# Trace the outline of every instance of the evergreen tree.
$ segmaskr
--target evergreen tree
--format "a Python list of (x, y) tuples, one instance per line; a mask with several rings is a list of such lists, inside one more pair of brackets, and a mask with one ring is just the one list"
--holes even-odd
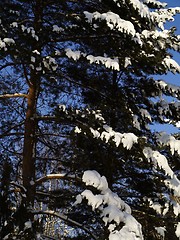
[[(60, 1), (46, 0), (23, 1), (5, 0), (0, 3), (1, 18), (0, 25), (0, 55), (1, 115), (1, 147), (2, 161), (1, 198), (7, 212), (2, 211), (1, 238), (8, 239), (46, 239), (46, 235), (60, 238), (65, 234), (63, 225), (67, 227), (66, 239), (144, 239), (158, 239), (162, 236), (166, 239), (176, 239), (180, 236), (178, 218), (180, 210), (180, 186), (178, 176), (180, 141), (177, 136), (172, 136), (165, 133), (155, 133), (149, 128), (149, 124), (162, 123), (176, 124), (180, 119), (179, 110), (179, 87), (173, 86), (161, 80), (157, 81), (152, 77), (156, 74), (160, 75), (168, 72), (179, 73), (180, 67), (173, 59), (170, 50), (179, 51), (179, 39), (174, 28), (166, 30), (163, 24), (172, 20), (174, 15), (180, 12), (180, 8), (167, 8), (165, 3), (156, 0), (94, 1)], [(81, 183), (81, 177), (84, 171), (83, 180), (87, 185), (91, 185), (90, 190), (83, 191), (84, 187)], [(88, 205), (72, 205), (77, 194), (76, 203), (81, 203), (86, 198)], [(174, 102), (168, 102), (167, 96), (173, 97)], [(110, 189), (118, 193), (121, 198), (117, 197)], [(13, 164), (13, 171), (9, 166), (9, 162)], [(52, 216), (54, 221), (48, 223)], [(89, 169), (97, 171), (85, 171)], [(108, 187), (106, 177), (109, 183)]]

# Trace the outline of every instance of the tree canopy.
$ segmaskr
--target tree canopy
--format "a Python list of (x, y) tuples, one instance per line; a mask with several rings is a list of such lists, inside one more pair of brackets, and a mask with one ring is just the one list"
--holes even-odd
[(1, 114), (0, 135), (1, 192), (0, 197), (0, 239), (107, 239), (111, 240), (132, 239), (180, 239), (180, 182), (179, 178), (180, 154), (180, 133), (170, 134), (163, 132), (153, 131), (151, 126), (155, 124), (166, 124), (178, 126), (180, 121), (180, 109), (179, 104), (180, 88), (156, 77), (169, 73), (180, 74), (180, 66), (173, 58), (173, 53), (180, 51), (180, 39), (175, 27), (167, 28), (166, 23), (174, 20), (174, 16), (180, 12), (180, 7), (169, 8), (167, 4), (156, 0), (106, 0), (102, 1), (50, 0), (21, 1), (17, 0), (2, 0), (0, 4), (0, 110)]

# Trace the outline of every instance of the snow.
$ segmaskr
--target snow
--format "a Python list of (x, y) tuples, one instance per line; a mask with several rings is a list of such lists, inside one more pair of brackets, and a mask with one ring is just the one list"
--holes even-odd
[(53, 31), (59, 33), (64, 31), (64, 29), (60, 27), (56, 26), (58, 25), (53, 25)]
[(74, 130), (74, 132), (79, 134), (80, 132), (81, 134), (81, 129), (80, 128), (76, 126)]
[(172, 84), (166, 83), (165, 81), (161, 80), (157, 81), (156, 80), (156, 85), (159, 87), (163, 90), (167, 90), (171, 93), (175, 93), (176, 94), (177, 92), (177, 95), (180, 91), (180, 87)]
[(153, 202), (152, 199), (149, 198), (147, 199), (149, 203), (149, 207), (155, 210), (158, 214), (162, 214), (162, 212), (163, 206), (158, 203), (159, 202)]
[(57, 64), (55, 59), (50, 56), (46, 56), (43, 60), (43, 64), (45, 68), (49, 70), (52, 69), (54, 71), (56, 71), (57, 67), (58, 69), (58, 64)]
[(130, 2), (133, 6), (135, 10), (136, 9), (141, 17), (144, 18), (148, 18), (149, 20), (150, 16), (150, 12), (148, 7), (140, 1), (138, 0), (130, 0)]
[(0, 48), (2, 48), (7, 49), (6, 46), (5, 42), (3, 42), (0, 38)]
[(97, 171), (93, 170), (93, 171), (88, 170), (86, 171), (85, 171), (82, 178), (83, 182), (85, 182), (87, 186), (89, 185), (94, 187), (101, 191), (105, 192), (108, 188), (108, 184), (106, 179), (103, 175), (102, 178), (99, 173)]
[(11, 26), (17, 28), (18, 27), (18, 23), (17, 22), (13, 22), (12, 24), (11, 22)]
[(14, 44), (15, 44), (15, 41), (11, 38), (4, 38), (3, 41), (0, 37), (0, 49), (4, 49), (4, 51), (7, 51), (7, 46)]
[(95, 118), (96, 119), (100, 121), (105, 122), (105, 120), (102, 115), (100, 110), (95, 111), (97, 112), (93, 111), (91, 112), (94, 114)]
[(159, 152), (157, 151), (153, 151), (151, 148), (147, 147), (145, 148), (144, 148), (143, 152), (145, 156), (148, 160), (152, 160), (152, 162), (153, 162), (155, 166), (157, 166), (161, 169), (163, 169), (166, 175), (171, 177), (172, 179), (174, 175), (174, 173), (170, 167), (166, 158), (166, 157)]
[(170, 179), (168, 179), (164, 181), (166, 185), (167, 186), (174, 191), (174, 196), (180, 197), (180, 182), (176, 175), (174, 173), (174, 176)]
[(122, 139), (123, 147), (126, 148), (128, 149), (126, 150), (130, 150), (132, 148), (133, 144), (139, 142), (137, 141), (138, 139), (139, 138), (132, 133), (124, 133)]
[(134, 144), (138, 142), (138, 138), (135, 134), (131, 133), (120, 133), (115, 131), (110, 127), (108, 125), (104, 125), (103, 127), (105, 131), (102, 131), (100, 134), (100, 131), (96, 130), (91, 127), (90, 126), (90, 130), (93, 135), (93, 137), (98, 139), (99, 137), (101, 140), (105, 140), (106, 144), (107, 143), (111, 140), (112, 141), (116, 144), (117, 148), (122, 142), (123, 147), (129, 150), (133, 147)]
[[(153, 163), (155, 168), (157, 169), (157, 165), (160, 169), (163, 169), (167, 177), (168, 178), (164, 180), (165, 187), (166, 186), (169, 190), (173, 194), (171, 198), (172, 198), (171, 203), (173, 206), (173, 210), (175, 215), (178, 216), (180, 213), (180, 206), (178, 200), (180, 196), (180, 181), (177, 177), (176, 175), (170, 167), (166, 158), (166, 157), (159, 152), (158, 151), (154, 151), (150, 148), (148, 147), (143, 150), (143, 152), (144, 154), (148, 160), (152, 160)], [(152, 200), (149, 200), (150, 204), (150, 208), (151, 207), (159, 213), (159, 214), (162, 213), (162, 206), (158, 203), (153, 203)], [(166, 214), (168, 210), (166, 206), (166, 208), (164, 212), (163, 210), (163, 214)]]
[(27, 229), (33, 228), (32, 227), (32, 222), (31, 221), (27, 221), (26, 223), (25, 221), (25, 225), (24, 230)]
[(165, 58), (164, 58), (163, 62), (162, 62), (165, 67), (172, 72), (174, 73), (178, 72), (176, 73), (180, 73), (180, 67), (178, 63), (174, 60), (172, 59), (168, 56)]
[(158, 7), (162, 7), (163, 8), (167, 6), (167, 3), (163, 2), (165, 3), (155, 0), (144, 0), (142, 1), (146, 4), (150, 3)]
[(31, 62), (33, 62), (34, 63), (36, 59), (34, 58), (36, 57), (31, 56)]
[[(95, 194), (90, 190), (84, 190), (81, 194), (77, 196), (75, 204), (81, 203), (83, 198), (87, 200), (89, 205), (91, 206), (93, 211), (97, 209), (101, 212), (100, 216), (104, 222), (105, 225), (109, 225), (108, 229), (109, 231), (109, 240), (119, 240), (126, 239), (131, 240), (129, 239), (138, 240), (143, 239), (142, 233), (141, 226), (131, 214), (131, 208), (125, 202), (109, 189), (107, 181), (105, 177), (100, 175), (97, 171), (93, 170), (88, 170), (84, 172), (82, 179), (84, 183), (88, 186), (92, 186), (101, 192), (99, 194)], [(118, 231), (113, 229), (121, 223), (124, 223), (124, 226)]]
[(176, 217), (178, 217), (180, 214), (180, 205), (176, 202), (171, 202), (171, 203), (173, 206), (173, 211)]
[(33, 186), (35, 183), (32, 179), (30, 182), (30, 186), (31, 184)]
[(176, 151), (180, 156), (180, 140), (176, 140), (175, 137), (170, 135), (165, 132), (161, 132), (157, 134), (157, 142), (162, 145), (165, 145), (170, 147), (170, 150), (172, 154), (173, 156)]
[(152, 121), (150, 113), (145, 109), (141, 108), (140, 111), (141, 115), (144, 119), (146, 119), (144, 118), (149, 119), (150, 123)]
[(25, 27), (27, 26), (21, 25), (21, 28), (23, 32), (28, 32), (26, 33), (31, 34), (31, 35), (37, 42), (39, 39), (39, 37), (37, 36), (33, 27), (27, 27), (29, 28)]
[(90, 205), (91, 206), (93, 211), (98, 208), (100, 208), (98, 207), (102, 204), (103, 200), (102, 195), (94, 195), (90, 190), (86, 190), (82, 192), (81, 195), (82, 197), (87, 199), (88, 201), (88, 205)]
[(176, 127), (179, 128), (180, 128), (180, 122), (179, 120), (176, 124)]
[(41, 71), (42, 69), (41, 65), (40, 67), (39, 65), (37, 68), (36, 66), (36, 71)]
[(179, 224), (177, 224), (175, 233), (178, 238), (180, 239), (180, 222), (177, 223)]
[(90, 64), (94, 63), (106, 65), (104, 66), (107, 68), (113, 69), (118, 71), (120, 70), (119, 66), (119, 62), (117, 58), (113, 59), (109, 58), (110, 57), (106, 57), (98, 56), (96, 57), (92, 55), (89, 55), (85, 58), (90, 61)]
[(125, 61), (124, 67), (127, 68), (130, 64), (131, 66), (131, 60), (128, 56), (127, 58), (126, 56)]
[(3, 40), (6, 44), (10, 45), (11, 44), (15, 44), (15, 41), (11, 38), (4, 38)]
[(138, 116), (137, 115), (133, 115), (133, 126), (139, 130), (141, 129), (140, 124), (140, 122), (138, 120)]
[(160, 236), (162, 236), (163, 240), (165, 237), (166, 228), (164, 227), (155, 227), (155, 229)]
[(59, 109), (64, 112), (66, 113), (66, 106), (63, 104), (59, 104)]
[[(79, 51), (75, 51), (69, 48), (65, 49), (66, 56), (69, 58), (71, 58), (75, 61), (79, 60), (81, 56), (85, 57), (90, 63), (90, 64), (94, 63), (98, 64), (102, 64), (107, 68), (113, 69), (118, 71), (120, 70), (119, 65), (119, 63), (118, 58), (111, 59), (113, 58), (99, 56), (87, 55), (86, 54)], [(130, 64), (130, 60), (126, 60), (128, 61), (128, 65)]]
[(74, 61), (79, 60), (79, 59), (81, 56), (81, 52), (79, 51), (73, 51), (69, 48), (68, 48), (66, 49), (65, 50), (66, 54), (68, 58), (72, 58)]
[(105, 20), (107, 24), (107, 25), (111, 30), (116, 29), (121, 32), (123, 33), (124, 32), (134, 37), (136, 33), (134, 26), (130, 21), (126, 21), (126, 20), (120, 18), (119, 15), (116, 14), (110, 11), (106, 13), (100, 14), (102, 13), (96, 12), (92, 13), (85, 11), (84, 13), (86, 18), (90, 24), (91, 23), (93, 19), (98, 20)]
[(37, 50), (33, 50), (33, 53), (39, 55), (40, 55), (40, 52)]

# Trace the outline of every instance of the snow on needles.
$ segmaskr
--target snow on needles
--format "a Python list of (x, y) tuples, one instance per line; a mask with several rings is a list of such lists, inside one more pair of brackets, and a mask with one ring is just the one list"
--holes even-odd
[[(121, 240), (125, 239), (132, 240), (139, 240), (143, 239), (143, 237), (140, 223), (138, 223), (136, 219), (131, 215), (131, 208), (125, 202), (109, 189), (107, 181), (105, 177), (100, 175), (97, 171), (93, 170), (88, 170), (84, 172), (82, 179), (84, 183), (88, 186), (92, 186), (101, 192), (98, 194), (94, 194), (91, 190), (87, 190), (87, 189), (77, 196), (75, 204), (81, 203), (83, 199), (86, 199), (93, 210), (97, 209), (100, 211), (100, 215), (105, 224), (109, 226), (108, 228), (109, 232), (109, 240)], [(124, 226), (120, 229), (116, 230), (120, 223), (124, 223)]]
[(178, 238), (180, 239), (180, 222), (178, 222), (175, 233)]
[(4, 51), (7, 51), (7, 47), (16, 43), (15, 42), (12, 38), (7, 38), (1, 39), (0, 37), (0, 49), (4, 49)]
[(136, 33), (134, 26), (130, 21), (126, 21), (126, 20), (120, 18), (119, 15), (116, 14), (112, 12), (102, 13), (102, 14), (98, 12), (91, 13), (87, 11), (84, 11), (85, 16), (89, 23), (93, 23), (92, 22), (93, 19), (98, 20), (105, 20), (107, 24), (108, 27), (112, 30), (112, 29), (116, 29), (121, 32), (124, 32), (134, 37)]
[[(90, 63), (90, 64), (94, 63), (98, 64), (102, 64), (107, 68), (109, 68), (115, 70), (120, 71), (119, 63), (118, 58), (111, 59), (113, 58), (99, 56), (87, 55), (86, 54), (79, 51), (74, 51), (69, 48), (67, 48), (66, 50), (65, 48), (66, 55), (68, 58), (72, 58), (75, 61), (79, 60), (81, 56), (86, 58)], [(128, 63), (126, 58), (125, 60), (126, 62), (126, 68), (129, 64), (130, 66), (130, 59)]]
[(170, 147), (170, 150), (172, 154), (173, 156), (176, 151), (180, 156), (180, 140), (176, 140), (175, 137), (164, 132), (161, 132), (157, 134), (157, 142), (161, 145), (165, 145)]
[[(100, 132), (99, 130), (94, 129), (91, 127), (90, 126), (90, 131), (94, 138), (101, 139), (101, 140), (106, 142), (107, 143), (111, 141), (113, 141), (117, 148), (120, 144), (124, 145), (122, 146), (128, 150), (130, 150), (136, 142), (137, 144), (138, 142), (138, 137), (133, 133), (122, 133), (114, 131), (110, 126), (106, 125), (104, 125), (103, 128), (105, 131)], [(78, 127), (76, 125), (74, 132), (78, 134), (82, 132), (82, 130)], [(85, 131), (84, 134), (86, 134)]]
[(156, 230), (159, 235), (162, 236), (163, 240), (165, 236), (166, 228), (165, 227), (155, 227)]
[(179, 200), (180, 194), (180, 181), (169, 165), (167, 160), (166, 157), (159, 152), (157, 151), (153, 151), (151, 148), (147, 147), (145, 148), (144, 148), (143, 152), (145, 156), (148, 160), (151, 160), (154, 165), (155, 168), (159, 167), (159, 168), (164, 170), (165, 174), (167, 177), (168, 178), (164, 180), (164, 184), (165, 184), (167, 188), (173, 192), (173, 200), (172, 198), (171, 203), (173, 206), (173, 210), (175, 215), (178, 216), (180, 213), (180, 205), (178, 201), (176, 201), (176, 196)]

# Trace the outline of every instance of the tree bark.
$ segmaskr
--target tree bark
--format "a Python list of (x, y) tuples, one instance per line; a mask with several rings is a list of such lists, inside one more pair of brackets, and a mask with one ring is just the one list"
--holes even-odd
[[(34, 206), (35, 188), (35, 174), (36, 168), (35, 170), (36, 152), (36, 136), (37, 122), (35, 117), (36, 113), (37, 103), (41, 77), (41, 72), (36, 71), (36, 67), (38, 67), (40, 63), (40, 59), (35, 62), (34, 69), (31, 70), (29, 82), (29, 88), (27, 96), (27, 107), (25, 121), (24, 141), (23, 152), (23, 165), (22, 169), (23, 185), (27, 190), (26, 194), (27, 194), (25, 205), (28, 206)], [(42, 0), (36, 0), (36, 3), (33, 8), (34, 12), (34, 22), (33, 26), (36, 34), (39, 38), (38, 42), (37, 40), (32, 41), (31, 53), (36, 49), (40, 54), (42, 50), (42, 42), (40, 38), (40, 33), (42, 26), (43, 9)]]
[(35, 190), (33, 184), (31, 183), (35, 182), (35, 150), (36, 152), (35, 146), (36, 122), (34, 116), (36, 112), (36, 84), (34, 84), (29, 88), (29, 92), (28, 96), (26, 117), (25, 124), (24, 142), (23, 155), (23, 186), (26, 188), (27, 192), (27, 203), (31, 203), (33, 206)]

